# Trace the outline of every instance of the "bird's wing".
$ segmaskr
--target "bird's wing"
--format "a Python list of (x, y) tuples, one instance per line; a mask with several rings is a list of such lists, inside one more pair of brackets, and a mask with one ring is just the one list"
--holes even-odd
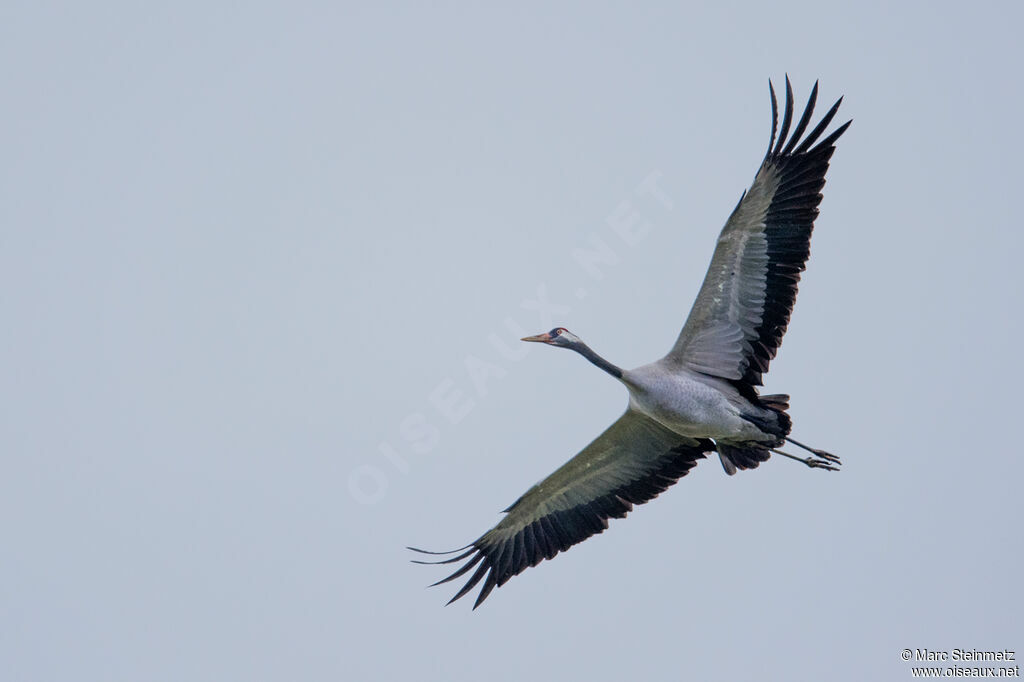
[(507, 509), (505, 519), (467, 547), (444, 553), (415, 551), (428, 554), (451, 554), (467, 550), (455, 557), (441, 561), (416, 563), (465, 563), (455, 572), (435, 585), (456, 579), (476, 567), (470, 578), (449, 603), (461, 598), (483, 580), (483, 585), (474, 606), (479, 606), (496, 586), (501, 586), (512, 577), (607, 528), (609, 518), (623, 518), (634, 506), (653, 499), (687, 473), (705, 453), (715, 450), (711, 441), (683, 437), (630, 409), (576, 456), (528, 491)]
[(793, 96), (788, 76), (786, 80), (786, 106), (777, 142), (777, 104), (774, 91), (770, 84), (773, 122), (768, 151), (749, 190), (745, 192), (721, 232), (704, 282), (676, 344), (665, 359), (667, 363), (735, 382), (740, 388), (758, 386), (779, 347), (795, 302), (798, 281), (808, 259), (811, 234), (834, 144), (851, 123), (847, 122), (815, 145), (837, 112), (841, 97), (812, 131), (801, 140), (811, 118), (817, 94), (817, 82), (792, 136), (787, 139), (793, 115)]

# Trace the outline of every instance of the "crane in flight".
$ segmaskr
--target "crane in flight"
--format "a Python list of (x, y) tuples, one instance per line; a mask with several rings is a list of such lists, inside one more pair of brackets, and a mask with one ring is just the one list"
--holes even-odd
[[(675, 345), (663, 359), (626, 371), (601, 357), (563, 326), (522, 340), (574, 350), (627, 387), (630, 401), (624, 414), (578, 454), (515, 501), (498, 524), (469, 545), (449, 552), (411, 551), (453, 557), (416, 563), (448, 564), (464, 562), (454, 573), (433, 585), (447, 583), (475, 570), (448, 604), (464, 596), (483, 580), (474, 608), (512, 577), (607, 528), (609, 518), (623, 518), (635, 506), (649, 501), (685, 476), (705, 454), (716, 451), (727, 474), (756, 467), (775, 453), (823, 470), (836, 470), (840, 459), (792, 439), (787, 395), (760, 395), (758, 390), (785, 333), (794, 306), (799, 279), (809, 255), (809, 244), (835, 142), (849, 128), (850, 120), (819, 141), (839, 109), (841, 97), (804, 138), (817, 98), (817, 81), (790, 137), (794, 95), (787, 75), (785, 111), (779, 128), (776, 94), (770, 82), (772, 129), (768, 150), (749, 189), (745, 191), (722, 230), (703, 284)], [(812, 454), (803, 458), (779, 450), (786, 441)]]

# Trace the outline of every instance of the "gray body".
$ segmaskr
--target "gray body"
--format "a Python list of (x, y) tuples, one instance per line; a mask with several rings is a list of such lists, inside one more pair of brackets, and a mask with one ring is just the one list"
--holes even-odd
[(660, 360), (623, 373), (621, 380), (629, 391), (629, 407), (682, 436), (698, 438), (710, 438), (725, 444), (755, 442), (775, 443), (778, 436), (765, 433), (742, 415), (772, 419), (772, 413), (752, 403), (740, 395), (734, 387), (724, 380), (688, 370), (666, 367), (666, 361)]

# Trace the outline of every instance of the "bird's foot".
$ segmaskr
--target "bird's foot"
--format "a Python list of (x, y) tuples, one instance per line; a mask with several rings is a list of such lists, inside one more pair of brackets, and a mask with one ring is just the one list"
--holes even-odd
[(839, 471), (839, 467), (833, 466), (833, 463), (839, 464), (839, 459), (831, 455), (829, 460), (821, 459), (817, 459), (810, 457), (798, 460), (801, 461), (811, 468), (818, 468), (830, 471)]
[[(839, 457), (823, 450), (807, 446), (787, 436), (785, 440), (809, 452), (827, 462), (834, 464), (841, 464)], [(802, 461), (806, 461), (799, 458), (793, 458)]]
[[(802, 458), (785, 452), (778, 449), (772, 449), (772, 451), (778, 454), (802, 463), (811, 468), (817, 468), (832, 471), (839, 471), (838, 467), (832, 465), (840, 464), (839, 459), (833, 455), (819, 450), (814, 450), (815, 454), (821, 455), (821, 459), (813, 457)], [(810, 451), (810, 448), (806, 448)]]
[(813, 448), (809, 450), (818, 457), (831, 463), (837, 464), (841, 464), (840, 458), (837, 456), (820, 449)]

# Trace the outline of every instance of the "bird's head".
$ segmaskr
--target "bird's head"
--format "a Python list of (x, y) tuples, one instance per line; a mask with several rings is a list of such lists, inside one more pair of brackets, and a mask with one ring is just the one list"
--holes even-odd
[(544, 343), (550, 345), (570, 349), (578, 353), (603, 370), (620, 380), (624, 372), (616, 366), (600, 357), (580, 339), (563, 327), (557, 327), (547, 332), (523, 338), (523, 341)]
[(532, 336), (524, 337), (521, 341), (546, 343), (546, 344), (559, 347), (570, 348), (578, 347), (583, 345), (582, 341), (576, 336), (563, 327), (558, 327), (547, 332)]

